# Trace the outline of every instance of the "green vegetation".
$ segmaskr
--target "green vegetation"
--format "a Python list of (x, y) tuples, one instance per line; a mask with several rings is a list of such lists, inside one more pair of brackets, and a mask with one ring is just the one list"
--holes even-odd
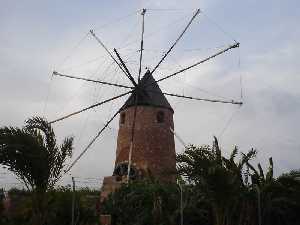
[[(252, 149), (245, 154), (241, 153), (241, 160), (236, 160), (238, 153), (238, 147), (234, 148), (229, 158), (223, 156), (215, 137), (213, 146), (202, 146), (198, 147), (191, 145), (181, 154), (177, 156), (178, 173), (180, 182), (186, 181), (183, 187), (183, 212), (185, 225), (201, 224), (206, 225), (255, 225), (259, 224), (268, 225), (294, 225), (299, 224), (300, 218), (297, 213), (300, 209), (300, 190), (299, 171), (292, 171), (277, 178), (273, 178), (273, 162), (271, 157), (269, 167), (265, 173), (259, 163), (257, 171), (250, 161), (256, 156), (256, 150)], [(179, 186), (174, 184), (161, 184), (149, 180), (143, 182), (133, 183), (124, 186), (110, 196), (103, 205), (101, 212), (112, 215), (112, 221), (113, 225), (154, 224), (180, 224), (180, 193)]]
[[(4, 190), (2, 189), (0, 189), (0, 218), (2, 218), (4, 215), (4, 198), (5, 198), (4, 194)], [(0, 220), (1, 223), (1, 219)]]
[(0, 128), (0, 164), (4, 165), (18, 177), (26, 186), (31, 191), (32, 209), (32, 225), (40, 225), (45, 223), (48, 211), (47, 206), (48, 202), (46, 192), (52, 189), (61, 176), (62, 171), (64, 167), (64, 163), (67, 158), (71, 156), (73, 147), (73, 137), (65, 138), (62, 144), (58, 146), (54, 132), (50, 124), (45, 119), (38, 117), (34, 117), (27, 120), (23, 128), (13, 127), (4, 127)]
[[(80, 225), (90, 225), (99, 224), (99, 214), (111, 214), (113, 225), (179, 225), (181, 218), (181, 209), (183, 209), (184, 225), (191, 225), (199, 224), (210, 225), (298, 225), (300, 220), (300, 171), (292, 171), (275, 178), (273, 174), (273, 161), (270, 157), (268, 167), (265, 171), (259, 163), (256, 168), (252, 163), (257, 153), (253, 148), (246, 153), (239, 152), (236, 146), (228, 158), (223, 155), (216, 138), (214, 138), (213, 146), (188, 146), (182, 154), (177, 155), (177, 172), (178, 184), (172, 184), (160, 183), (152, 177), (142, 180), (129, 182), (113, 193), (101, 204), (100, 208), (96, 210), (100, 195), (99, 191), (83, 190), (76, 190), (75, 195), (75, 224)], [(22, 190), (11, 189), (9, 193), (11, 203), (8, 211), (4, 210), (2, 191), (0, 195), (0, 224), (11, 225), (51, 225), (55, 224), (70, 225), (73, 193), (67, 186), (54, 189), (54, 185), (60, 179), (66, 159), (72, 154), (73, 137), (66, 138), (60, 146), (57, 145), (53, 130), (46, 120), (37, 117), (27, 120), (24, 128), (4, 127), (0, 128), (0, 164), (5, 166), (22, 180), (28, 189)]]
[[(60, 225), (70, 225), (71, 217), (71, 210), (72, 200), (73, 194), (70, 188), (61, 187), (54, 190), (47, 192), (47, 201), (48, 199), (47, 210), (48, 210), (47, 217), (44, 224), (51, 225), (59, 224)], [(11, 225), (31, 225), (32, 208), (32, 204), (31, 197), (32, 192), (23, 190), (13, 189), (9, 191), (9, 195), (11, 199), (12, 205), (12, 209), (5, 215), (0, 219), (0, 224)], [(99, 198), (100, 192), (86, 189), (76, 190), (75, 203), (75, 221), (77, 225), (97, 224), (98, 221), (98, 217), (96, 209), (96, 204)]]
[(115, 224), (139, 224), (143, 225), (154, 224), (160, 225), (161, 224), (174, 224), (177, 218), (177, 214), (175, 212), (179, 209), (177, 200), (178, 196), (178, 191), (176, 185), (162, 185), (153, 181), (140, 181), (142, 182), (133, 183), (128, 185), (124, 184), (124, 186), (114, 194), (109, 197), (102, 207), (101, 212), (104, 214), (111, 214)]

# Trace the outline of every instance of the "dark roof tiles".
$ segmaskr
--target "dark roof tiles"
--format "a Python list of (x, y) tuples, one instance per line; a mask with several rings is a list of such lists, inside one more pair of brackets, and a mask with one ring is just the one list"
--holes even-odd
[(158, 85), (150, 72), (151, 71), (147, 71), (139, 83), (137, 88), (126, 101), (122, 108), (122, 110), (135, 105), (135, 98), (137, 95), (137, 105), (149, 106), (165, 108), (170, 109), (172, 112), (173, 110), (171, 106)]

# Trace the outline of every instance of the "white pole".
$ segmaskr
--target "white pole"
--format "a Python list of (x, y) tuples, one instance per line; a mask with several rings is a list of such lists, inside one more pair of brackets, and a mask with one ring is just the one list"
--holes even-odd
[(72, 223), (70, 224), (74, 225), (75, 210), (75, 180), (73, 176), (72, 178), (72, 183), (73, 189), (72, 204)]
[(170, 130), (173, 134), (184, 147), (185, 149), (187, 145), (186, 144), (183, 140), (174, 130), (174, 128), (173, 130), (171, 126), (170, 129)]
[(133, 142), (132, 140), (130, 144), (129, 157), (128, 167), (127, 176), (127, 183), (129, 183), (130, 176), (131, 166), (132, 154)]

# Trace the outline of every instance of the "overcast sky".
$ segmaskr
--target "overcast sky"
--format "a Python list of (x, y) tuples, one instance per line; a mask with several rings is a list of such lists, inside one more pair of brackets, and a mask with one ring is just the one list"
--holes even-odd
[[(154, 75), (155, 79), (169, 74), (193, 63), (237, 41), (241, 43), (240, 48), (233, 50), (183, 74), (160, 83), (162, 89), (169, 92), (207, 98), (241, 100), (242, 88), (244, 106), (168, 98), (174, 109), (175, 130), (186, 143), (201, 144), (211, 144), (213, 134), (219, 138), (224, 154), (229, 154), (235, 144), (245, 153), (252, 147), (258, 150), (257, 160), (265, 166), (269, 156), (273, 157), (276, 175), (295, 169), (300, 168), (299, 120), (300, 110), (299, 67), (300, 42), (299, 20), (300, 2), (295, 0), (285, 1), (276, 0), (268, 1), (249, 0), (239, 1), (230, 0), (226, 1), (207, 0), (189, 1), (164, 0), (148, 1), (10, 1), (0, 0), (0, 125), (22, 126), (25, 119), (34, 115), (41, 115), (51, 120), (73, 111), (121, 93), (126, 90), (50, 76), (53, 70), (72, 75), (129, 84), (124, 76), (111, 61), (98, 43), (87, 33), (92, 28), (110, 50), (117, 48), (125, 60), (133, 74), (137, 75), (138, 52), (141, 27), (140, 9), (148, 8), (145, 18), (145, 47), (143, 65), (144, 73), (146, 67), (153, 68), (163, 54), (177, 37), (193, 14), (196, 8), (200, 8), (201, 12), (174, 50)], [(74, 158), (78, 155), (101, 127), (127, 98), (123, 98), (114, 102), (53, 125), (60, 141), (64, 136), (75, 135)], [(114, 164), (118, 121), (116, 120), (72, 170), (71, 175), (79, 177), (79, 181), (85, 182), (87, 177), (98, 178), (111, 175)], [(14, 182), (6, 170), (0, 170), (0, 184), (4, 186)], [(183, 146), (176, 140), (176, 151), (181, 153)], [(87, 185), (98, 185), (97, 181), (88, 180)], [(65, 178), (66, 184), (71, 180), (68, 174)]]

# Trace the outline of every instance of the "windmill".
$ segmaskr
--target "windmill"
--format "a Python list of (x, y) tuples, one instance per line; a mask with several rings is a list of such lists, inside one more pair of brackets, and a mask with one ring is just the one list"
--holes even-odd
[[(153, 76), (157, 70), (182, 38), (197, 16), (201, 13), (200, 9), (196, 10), (185, 27), (169, 48), (163, 55), (156, 65), (151, 70), (149, 69), (142, 75), (142, 66), (144, 46), (144, 27), (145, 16), (147, 9), (141, 10), (142, 21), (141, 38), (140, 42), (139, 57), (139, 65), (138, 74), (134, 74), (130, 71), (121, 55), (115, 47), (112, 51), (108, 49), (104, 43), (94, 31), (90, 30), (90, 34), (100, 45), (115, 64), (122, 72), (125, 77), (129, 80), (130, 85), (91, 79), (75, 76), (54, 71), (52, 75), (72, 79), (82, 80), (83, 81), (97, 83), (102, 85), (113, 86), (120, 89), (126, 89), (126, 91), (121, 94), (111, 97), (107, 99), (54, 120), (49, 123), (56, 123), (99, 106), (100, 106), (118, 99), (124, 96), (130, 95), (130, 96), (123, 106), (115, 112), (111, 118), (109, 119), (88, 144), (69, 166), (66, 170), (65, 173), (69, 172), (73, 167), (90, 148), (116, 117), (119, 114), (127, 108), (130, 107), (132, 111), (132, 119), (130, 125), (129, 144), (128, 155), (127, 153), (128, 160), (126, 165), (124, 168), (120, 168), (127, 176), (127, 182), (132, 178), (132, 163), (133, 151), (136, 135), (136, 123), (138, 116), (140, 105), (155, 104), (155, 105), (163, 108), (167, 108), (172, 111), (167, 102), (165, 101), (164, 96), (168, 96), (177, 98), (228, 104), (243, 105), (241, 101), (217, 99), (203, 98), (173, 93), (164, 92), (160, 89), (158, 84), (163, 81), (170, 79), (181, 74), (206, 62), (235, 48), (239, 48), (239, 43), (235, 41), (234, 43), (218, 51), (211, 55), (177, 71), (167, 75), (159, 79), (155, 80)], [(170, 132), (173, 130), (172, 126), (170, 126)]]

